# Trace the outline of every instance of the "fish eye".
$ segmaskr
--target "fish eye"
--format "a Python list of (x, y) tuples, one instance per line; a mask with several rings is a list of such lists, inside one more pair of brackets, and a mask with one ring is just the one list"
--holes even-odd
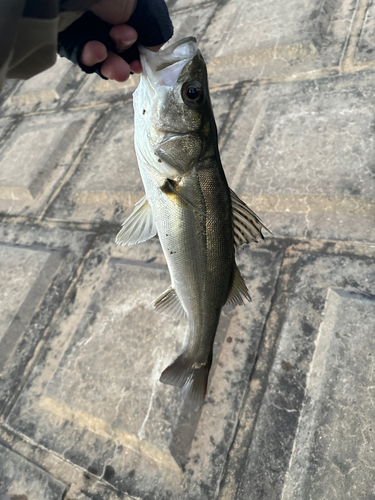
[(192, 82), (186, 82), (182, 87), (182, 97), (185, 103), (191, 106), (202, 104), (204, 100), (204, 94), (202, 86), (197, 80)]

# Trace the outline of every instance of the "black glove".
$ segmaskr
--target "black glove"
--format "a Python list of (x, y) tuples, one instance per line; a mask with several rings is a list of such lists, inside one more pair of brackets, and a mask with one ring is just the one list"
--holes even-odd
[[(58, 51), (59, 55), (66, 58), (79, 65), (81, 69), (87, 73), (96, 73), (104, 79), (107, 79), (100, 72), (101, 62), (91, 66), (83, 65), (80, 61), (81, 52), (85, 44), (90, 41), (95, 40), (102, 42), (108, 50), (121, 56), (126, 62), (130, 63), (139, 58), (139, 53), (136, 43), (122, 53), (118, 53), (115, 43), (109, 35), (113, 25), (102, 20), (92, 13), (88, 11), (58, 35)], [(169, 40), (173, 34), (173, 26), (166, 6), (163, 0), (138, 0), (135, 10), (129, 20), (125, 23), (135, 29), (138, 34), (137, 42), (146, 46), (154, 46), (162, 44)]]

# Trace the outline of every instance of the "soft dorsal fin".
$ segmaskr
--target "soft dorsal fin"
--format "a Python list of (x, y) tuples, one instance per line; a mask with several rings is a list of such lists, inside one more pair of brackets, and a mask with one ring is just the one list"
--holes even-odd
[(241, 275), (236, 263), (234, 265), (231, 288), (227, 299), (227, 303), (232, 303), (238, 305), (244, 305), (244, 299), (247, 299), (250, 303), (251, 299), (248, 289)]
[(126, 245), (135, 245), (151, 238), (157, 234), (156, 226), (155, 226), (151, 208), (148, 201), (144, 195), (136, 204), (133, 211), (123, 224), (122, 228), (115, 239), (116, 243), (123, 246)]
[(261, 220), (230, 188), (233, 215), (234, 229), (234, 236), (235, 248), (236, 248), (245, 243), (249, 243), (253, 241), (257, 242), (257, 237), (264, 239), (261, 230), (263, 228), (272, 233), (264, 224)]
[(186, 314), (184, 309), (172, 285), (167, 288), (153, 303), (154, 308), (160, 313), (174, 318), (175, 319), (182, 319)]

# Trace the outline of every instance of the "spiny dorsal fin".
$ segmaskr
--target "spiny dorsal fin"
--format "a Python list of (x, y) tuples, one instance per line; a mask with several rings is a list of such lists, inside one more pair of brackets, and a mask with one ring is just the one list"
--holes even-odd
[(116, 243), (123, 246), (126, 245), (135, 245), (151, 238), (157, 234), (156, 226), (155, 226), (151, 208), (145, 196), (143, 196), (136, 204), (132, 213), (126, 220), (116, 238)]
[(186, 314), (184, 309), (175, 291), (171, 285), (168, 289), (163, 292), (153, 303), (154, 308), (160, 313), (177, 319), (182, 319)]
[(244, 298), (251, 302), (251, 298), (246, 285), (244, 281), (236, 264), (234, 264), (232, 283), (230, 291), (228, 296), (227, 303), (230, 303), (238, 305), (244, 305)]
[(245, 243), (249, 243), (253, 241), (257, 242), (257, 237), (264, 239), (261, 230), (263, 228), (272, 233), (264, 224), (261, 220), (230, 188), (230, 190), (233, 214), (234, 228), (234, 236), (235, 248)]

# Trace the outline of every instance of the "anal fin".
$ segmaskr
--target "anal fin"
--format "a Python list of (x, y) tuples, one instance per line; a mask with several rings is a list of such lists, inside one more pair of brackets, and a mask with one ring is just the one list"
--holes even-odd
[(238, 305), (244, 305), (244, 299), (247, 299), (250, 303), (251, 299), (248, 289), (240, 272), (236, 264), (234, 265), (231, 288), (226, 303), (230, 303)]
[(123, 224), (122, 228), (117, 235), (115, 242), (118, 244), (123, 246), (128, 245), (135, 245), (151, 238), (157, 234), (157, 232), (152, 213), (151, 206), (144, 195), (136, 204), (133, 211)]
[(177, 319), (181, 319), (186, 316), (185, 311), (175, 291), (171, 285), (168, 289), (163, 292), (153, 303), (154, 308), (160, 313)]

